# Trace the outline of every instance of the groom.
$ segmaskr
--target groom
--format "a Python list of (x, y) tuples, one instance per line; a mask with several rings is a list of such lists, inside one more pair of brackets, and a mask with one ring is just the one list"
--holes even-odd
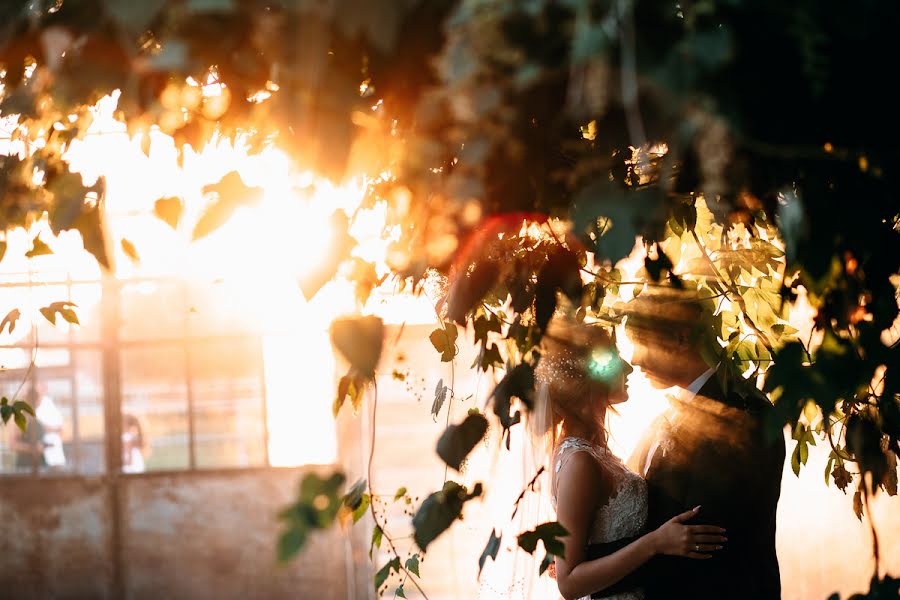
[[(647, 530), (653, 530), (677, 514), (702, 506), (694, 522), (723, 526), (728, 542), (708, 560), (692, 560), (684, 557), (658, 556), (620, 583), (594, 597), (604, 597), (636, 587), (644, 587), (646, 600), (720, 600), (775, 600), (781, 597), (780, 575), (775, 546), (776, 513), (785, 454), (784, 437), (768, 435), (764, 428), (766, 412), (772, 408), (765, 396), (750, 385), (725, 391), (716, 373), (703, 360), (698, 349), (703, 333), (703, 310), (699, 302), (685, 297), (677, 290), (648, 290), (629, 304), (626, 331), (635, 345), (634, 360), (659, 388), (677, 386), (685, 390), (671, 401), (673, 407), (658, 419), (635, 451), (636, 467), (647, 479), (649, 504)], [(632, 541), (628, 538), (611, 544), (592, 545), (587, 549), (589, 558), (607, 555)]]

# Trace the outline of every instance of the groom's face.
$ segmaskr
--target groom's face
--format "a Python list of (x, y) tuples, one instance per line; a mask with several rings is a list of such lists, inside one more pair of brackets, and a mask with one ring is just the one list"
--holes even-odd
[(664, 389), (674, 386), (687, 387), (699, 374), (704, 372), (708, 367), (698, 352), (685, 340), (680, 338), (673, 342), (673, 338), (666, 336), (653, 337), (643, 336), (638, 332), (630, 331), (629, 335), (634, 341), (634, 349), (632, 359), (632, 363), (640, 367), (655, 388)]

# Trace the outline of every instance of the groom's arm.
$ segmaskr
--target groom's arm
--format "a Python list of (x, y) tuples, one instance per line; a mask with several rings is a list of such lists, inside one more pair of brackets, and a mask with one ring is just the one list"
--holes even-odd
[[(649, 562), (648, 562), (626, 576), (615, 584), (599, 592), (593, 593), (592, 598), (600, 598), (632, 591), (642, 586), (648, 568)], [(637, 535), (630, 537), (622, 538), (613, 542), (589, 544), (586, 550), (586, 560), (593, 560), (607, 556), (621, 549), (635, 541), (641, 536)]]

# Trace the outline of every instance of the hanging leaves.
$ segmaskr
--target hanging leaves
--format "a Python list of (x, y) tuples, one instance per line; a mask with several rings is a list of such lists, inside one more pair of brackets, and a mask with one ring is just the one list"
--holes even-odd
[(493, 528), (488, 541), (479, 559), (479, 577), (488, 558), (495, 560), (500, 547), (502, 536), (497, 534)]
[(154, 204), (154, 215), (169, 225), (173, 229), (177, 229), (180, 220), (183, 212), (183, 203), (181, 199), (177, 197), (164, 197), (156, 200)]
[(458, 274), (452, 282), (448, 293), (447, 312), (448, 319), (462, 325), (466, 323), (466, 316), (477, 304), (481, 302), (485, 295), (495, 284), (500, 271), (498, 263), (492, 260), (480, 260), (471, 272), (465, 271)]
[(488, 427), (487, 419), (482, 415), (477, 413), (468, 415), (462, 423), (450, 425), (438, 440), (436, 452), (444, 462), (455, 470), (459, 471), (464, 460), (475, 446), (484, 436)]
[(563, 543), (559, 538), (566, 537), (570, 533), (559, 523), (555, 521), (543, 523), (539, 525), (533, 530), (521, 533), (517, 537), (518, 545), (528, 553), (533, 554), (536, 548), (538, 541), (542, 542), (547, 553), (564, 558), (564, 553), (565, 549)]
[(341, 318), (335, 320), (330, 327), (330, 333), (332, 344), (349, 363), (356, 372), (363, 377), (371, 379), (381, 356), (384, 333), (384, 325), (380, 318), (373, 316)]
[(78, 319), (73, 307), (78, 306), (71, 302), (63, 301), (55, 302), (46, 307), (40, 308), (40, 312), (51, 324), (56, 325), (56, 317), (58, 313), (67, 322), (71, 324), (79, 325)]
[(111, 257), (112, 255), (108, 233), (102, 208), (99, 203), (83, 210), (77, 219), (74, 226), (81, 234), (84, 249), (91, 253), (102, 267), (106, 269), (111, 269), (112, 265)]
[(582, 282), (580, 275), (581, 266), (576, 255), (568, 249), (558, 248), (549, 256), (547, 261), (538, 272), (535, 296), (535, 316), (538, 327), (541, 331), (545, 330), (557, 306), (556, 292), (560, 291), (567, 296), (574, 305), (580, 305), (583, 289)]
[[(521, 363), (508, 371), (492, 393), (494, 413), (499, 417), (502, 428), (506, 431), (521, 420), (521, 413), (517, 411), (511, 414), (511, 404), (512, 398), (519, 398), (529, 409), (532, 407), (535, 382), (534, 367), (527, 363)], [(510, 441), (507, 437), (507, 448)]]
[(322, 249), (320, 262), (311, 266), (298, 280), (299, 285), (304, 296), (307, 300), (311, 300), (322, 287), (333, 278), (342, 262), (350, 258), (351, 252), (356, 245), (356, 240), (349, 233), (349, 221), (345, 212), (338, 210), (331, 215), (330, 222), (331, 235), (327, 247)]
[(337, 417), (343, 405), (348, 398), (350, 400), (354, 415), (358, 414), (360, 409), (366, 384), (369, 379), (351, 368), (349, 372), (341, 378), (338, 385), (337, 392), (332, 408), (333, 416)]
[(440, 378), (435, 389), (435, 394), (431, 409), (431, 413), (434, 421), (436, 421), (442, 407), (447, 397), (448, 393), (452, 393), (449, 387), (445, 386)]
[(133, 262), (138, 263), (140, 262), (140, 257), (133, 243), (127, 239), (123, 238), (120, 243), (122, 248), (125, 253)]
[(15, 329), (17, 322), (21, 315), (19, 309), (12, 309), (4, 318), (0, 324), (0, 334), (1, 334), (8, 329), (8, 333), (12, 334)]
[(407, 559), (404, 565), (407, 570), (411, 573), (417, 577), (420, 577), (419, 566), (419, 557), (418, 553), (415, 553)]
[(197, 240), (209, 235), (227, 222), (238, 207), (258, 205), (262, 198), (262, 189), (257, 187), (250, 187), (246, 186), (237, 171), (232, 171), (224, 176), (218, 183), (204, 186), (203, 194), (216, 194), (216, 199), (206, 209), (194, 228), (192, 238)]
[(330, 527), (334, 522), (343, 504), (344, 497), (338, 493), (345, 480), (344, 474), (336, 472), (325, 478), (315, 473), (305, 474), (300, 483), (298, 501), (279, 514), (279, 519), (284, 522), (286, 528), (279, 537), (278, 556), (280, 561), (285, 562), (300, 552), (312, 532)]
[(4, 396), (0, 400), (0, 418), (4, 425), (12, 418), (21, 431), (25, 434), (27, 427), (27, 421), (26, 414), (35, 417), (34, 409), (24, 401), (18, 400), (11, 403), (8, 398)]
[(470, 493), (466, 487), (452, 481), (447, 481), (441, 490), (431, 494), (425, 499), (413, 518), (414, 539), (419, 548), (425, 551), (430, 543), (448, 528), (460, 517), (465, 502), (482, 494), (482, 485), (477, 482)]
[(450, 321), (446, 321), (443, 328), (439, 328), (435, 330), (430, 334), (429, 339), (434, 347), (441, 355), (441, 362), (451, 362), (457, 353), (456, 342), (458, 335), (458, 330), (456, 325)]
[(53, 254), (52, 249), (44, 242), (40, 239), (40, 235), (37, 235), (32, 241), (32, 248), (25, 253), (25, 258), (32, 258), (37, 256)]

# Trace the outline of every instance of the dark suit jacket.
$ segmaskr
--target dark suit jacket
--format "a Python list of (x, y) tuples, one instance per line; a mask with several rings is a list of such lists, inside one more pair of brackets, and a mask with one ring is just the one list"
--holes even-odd
[[(659, 556), (615, 586), (593, 596), (601, 597), (636, 586), (644, 587), (647, 600), (704, 600), (708, 599), (773, 600), (781, 598), (780, 576), (775, 547), (776, 512), (785, 455), (784, 439), (779, 436), (772, 443), (764, 430), (765, 414), (772, 407), (764, 397), (752, 395), (745, 399), (736, 394), (724, 395), (713, 376), (690, 403), (675, 402), (672, 410), (656, 422), (665, 426), (665, 419), (674, 424), (653, 454), (647, 475), (649, 505), (647, 531), (652, 531), (674, 516), (698, 505), (702, 507), (694, 522), (721, 526), (727, 530), (728, 543), (709, 560), (695, 560), (681, 557)], [(588, 548), (589, 559), (606, 555), (631, 542), (632, 538), (609, 544), (595, 545)], [(644, 459), (655, 436), (650, 435), (638, 449)]]

